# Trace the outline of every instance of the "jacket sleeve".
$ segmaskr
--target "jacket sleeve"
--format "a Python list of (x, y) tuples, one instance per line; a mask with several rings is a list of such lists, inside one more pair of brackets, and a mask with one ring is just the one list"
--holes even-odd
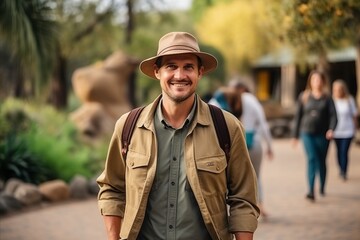
[(255, 172), (251, 163), (245, 140), (244, 130), (241, 123), (235, 118), (231, 121), (227, 121), (231, 137), (231, 147), (230, 158), (227, 169), (228, 193), (227, 203), (230, 207), (229, 224), (229, 231), (233, 233), (241, 231), (254, 232), (257, 227), (257, 219), (259, 216), (260, 211), (257, 205), (257, 182)]
[(293, 138), (299, 138), (300, 132), (301, 121), (303, 116), (303, 99), (302, 94), (298, 97), (296, 109), (294, 120)]
[(115, 129), (110, 142), (104, 169), (100, 176), (96, 179), (100, 189), (98, 196), (98, 206), (102, 215), (111, 215), (123, 217), (124, 213), (125, 205), (125, 172), (126, 164), (121, 154), (121, 138), (120, 138), (124, 121), (125, 121), (126, 117), (127, 116), (123, 117), (118, 120), (115, 126)]
[(330, 120), (329, 125), (329, 129), (334, 130), (335, 130), (337, 123), (338, 119), (337, 121), (337, 115), (335, 105), (333, 100), (332, 97), (329, 97), (328, 106)]

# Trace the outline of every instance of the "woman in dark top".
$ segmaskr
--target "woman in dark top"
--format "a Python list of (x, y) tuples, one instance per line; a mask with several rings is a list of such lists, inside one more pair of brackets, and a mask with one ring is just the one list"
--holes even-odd
[(294, 142), (296, 144), (299, 137), (302, 139), (307, 157), (308, 194), (305, 197), (313, 202), (315, 199), (314, 190), (315, 178), (318, 174), (320, 178), (320, 193), (323, 197), (325, 194), (326, 170), (326, 158), (329, 144), (329, 140), (333, 137), (333, 130), (335, 129), (337, 122), (337, 117), (334, 103), (331, 96), (327, 90), (326, 78), (320, 71), (312, 71), (309, 76), (305, 91), (301, 93), (299, 97), (297, 111), (295, 117)]

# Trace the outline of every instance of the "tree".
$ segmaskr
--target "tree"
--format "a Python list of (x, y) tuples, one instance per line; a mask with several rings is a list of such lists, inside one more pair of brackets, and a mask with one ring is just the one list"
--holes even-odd
[(85, 44), (86, 47), (82, 47), (87, 37), (93, 35), (98, 36), (93, 33), (98, 33), (105, 36), (109, 35), (105, 32), (106, 28), (98, 29), (99, 25), (109, 22), (113, 18), (114, 1), (110, 1), (109, 6), (102, 11), (99, 11), (97, 3), (81, 1), (74, 3), (73, 1), (65, 0), (53, 0), (56, 5), (56, 20), (59, 25), (61, 35), (59, 39), (56, 43), (55, 55), (56, 57), (56, 63), (53, 70), (50, 95), (48, 100), (57, 108), (65, 108), (67, 105), (68, 94), (69, 90), (67, 76), (69, 58), (78, 54), (83, 54), (87, 51), (93, 51), (93, 46)]
[(266, 7), (269, 4), (268, 1), (257, 0), (255, 1), (222, 1), (208, 8), (200, 20), (196, 25), (196, 29), (202, 41), (207, 44), (214, 46), (222, 52), (227, 62), (227, 69), (230, 74), (234, 74), (240, 71), (247, 71), (252, 63), (260, 56), (268, 51), (273, 45), (269, 33), (265, 30), (267, 22), (266, 17), (268, 13)]
[(318, 64), (318, 68), (328, 74), (329, 70), (329, 66), (327, 58), (327, 52), (332, 49), (338, 49), (344, 46), (352, 45), (356, 44), (358, 49), (360, 49), (360, 1), (354, 0), (296, 0), (292, 1), (285, 1), (284, 9), (285, 37), (296, 49), (304, 55), (315, 54), (319, 56)]
[(14, 93), (16, 97), (20, 97), (24, 95), (24, 82), (25, 74), (29, 79), (34, 81), (33, 91), (38, 95), (41, 87), (49, 75), (53, 61), (53, 52), (57, 35), (57, 26), (53, 19), (53, 13), (49, 5), (49, 1), (43, 0), (31, 0), (27, 1), (17, 0), (3, 0), (0, 4), (0, 34), (10, 48), (10, 50), (15, 56), (15, 60), (20, 67), (16, 71), (20, 72), (15, 79), (15, 89)]

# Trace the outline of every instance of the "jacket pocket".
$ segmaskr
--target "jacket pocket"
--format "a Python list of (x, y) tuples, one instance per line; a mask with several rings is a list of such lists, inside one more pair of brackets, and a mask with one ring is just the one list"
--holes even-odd
[(131, 186), (134, 189), (141, 189), (145, 183), (146, 181), (148, 170), (150, 160), (150, 156), (148, 156), (144, 154), (132, 151), (129, 151), (127, 155), (126, 163), (127, 167), (127, 174), (126, 172), (127, 181)]
[(227, 166), (227, 162), (225, 156), (223, 155), (220, 155), (216, 156), (212, 156), (200, 158), (196, 160), (196, 165), (198, 170), (204, 171), (212, 173), (220, 173), (224, 171)]
[(219, 195), (217, 194), (225, 195), (226, 191), (226, 171), (227, 163), (225, 155), (212, 155), (214, 156), (203, 157), (196, 160), (196, 164), (197, 172), (202, 191), (204, 195)]
[(150, 156), (144, 155), (146, 154), (139, 153), (129, 150), (128, 154), (127, 152), (127, 157), (126, 161), (128, 168), (133, 169), (135, 169), (139, 167), (147, 167), (149, 164)]

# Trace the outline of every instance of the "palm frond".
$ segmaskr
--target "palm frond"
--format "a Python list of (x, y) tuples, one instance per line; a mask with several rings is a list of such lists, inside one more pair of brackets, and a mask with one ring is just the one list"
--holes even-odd
[(47, 77), (51, 71), (55, 47), (57, 39), (57, 25), (51, 9), (48, 0), (3, 0), (0, 4), (0, 34), (11, 48), (10, 50), (19, 58), (22, 64), (23, 68), (33, 74), (36, 79), (37, 89), (41, 83), (45, 82)]

